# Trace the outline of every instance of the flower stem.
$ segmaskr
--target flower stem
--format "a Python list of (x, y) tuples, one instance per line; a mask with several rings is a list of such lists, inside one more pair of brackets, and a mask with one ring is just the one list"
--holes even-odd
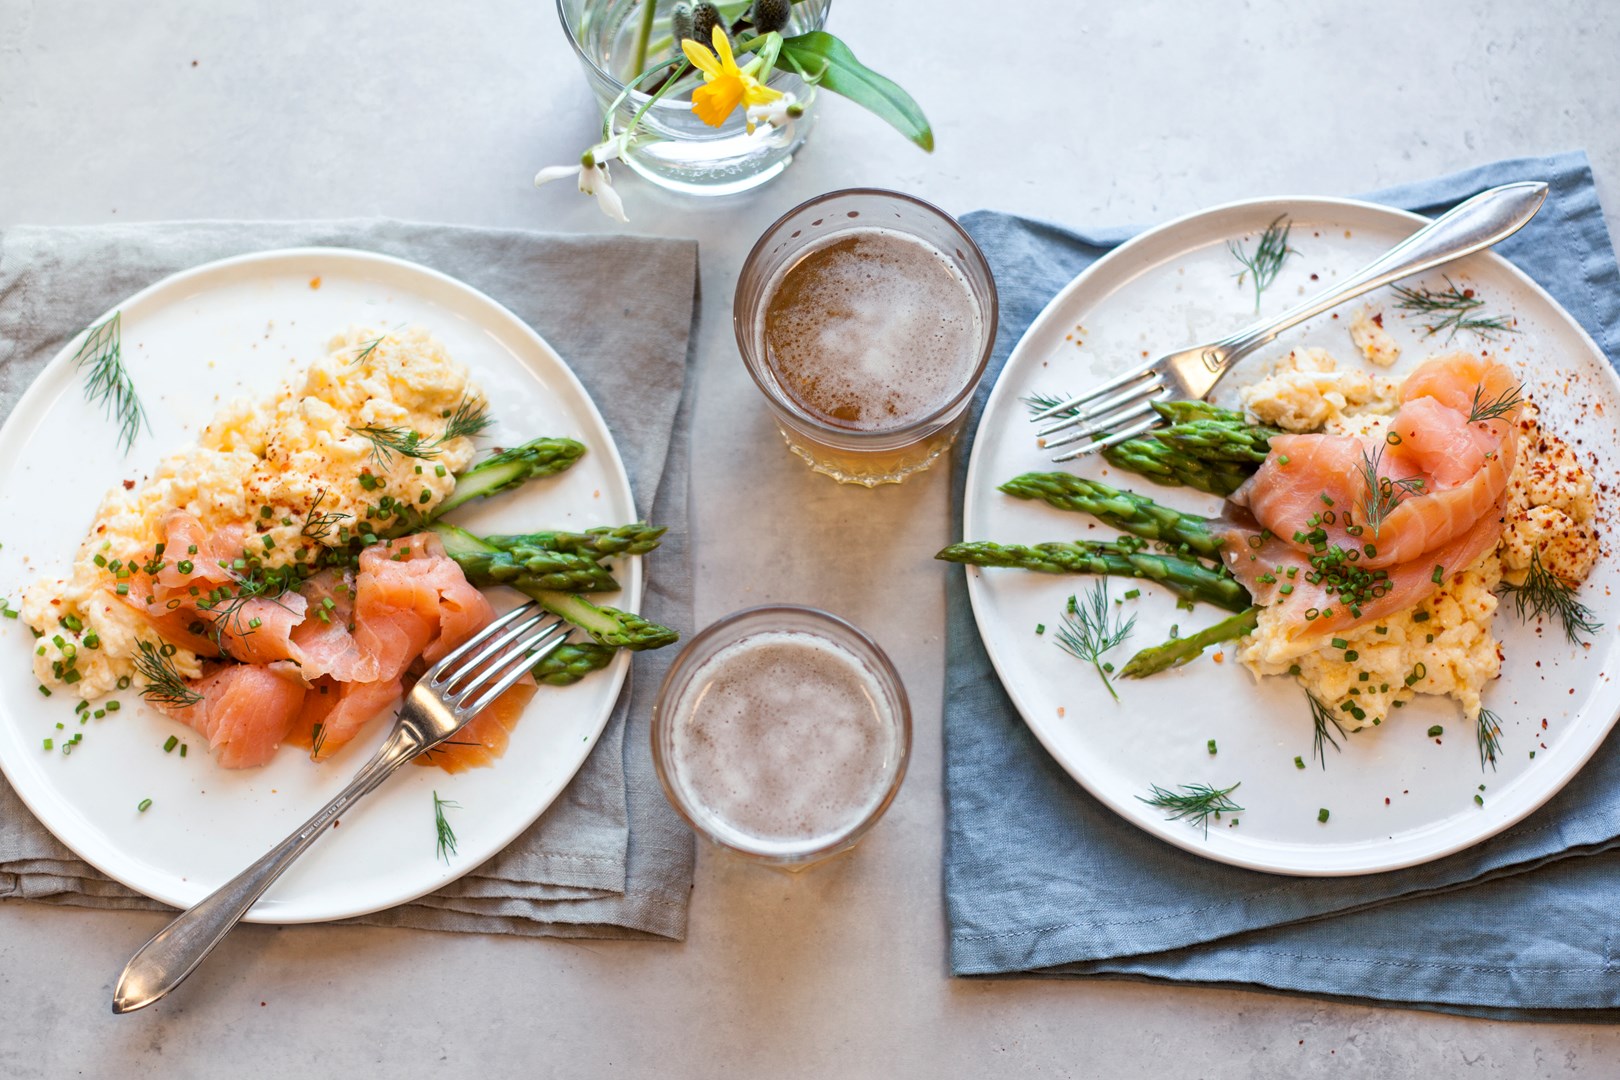
[[(681, 65), (683, 71), (690, 63), (683, 57), (671, 57), (656, 64), (636, 77), (624, 87), (604, 112), (603, 136), (604, 140), (612, 138), (612, 118), (617, 109), (641, 83), (656, 72), (663, 71), (677, 64)], [(630, 126), (640, 119), (640, 112)], [(658, 91), (661, 97), (663, 88)]]
[(638, 30), (633, 64), (631, 69), (634, 73), (642, 71), (646, 63), (649, 42), (656, 13), (656, 0), (643, 0), (642, 18)]
[(633, 132), (647, 111), (670, 91), (690, 67), (690, 63), (683, 58), (681, 64), (673, 73), (648, 99), (635, 114), (626, 129)]

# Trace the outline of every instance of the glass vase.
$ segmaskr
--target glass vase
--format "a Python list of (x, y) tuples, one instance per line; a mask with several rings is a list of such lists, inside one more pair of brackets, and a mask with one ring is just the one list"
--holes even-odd
[[(691, 110), (690, 85), (671, 92), (648, 109), (623, 161), (644, 178), (669, 190), (705, 197), (743, 192), (771, 180), (785, 170), (809, 134), (814, 122), (813, 101), (787, 132), (759, 124), (751, 135), (746, 129), (745, 109), (740, 105), (719, 128), (708, 126)], [(615, 107), (615, 130), (623, 130), (651, 98), (639, 88), (625, 93), (625, 83), (635, 77), (632, 66), (644, 2), (653, 2), (663, 28), (675, 0), (558, 0), (558, 14), (602, 111)], [(784, 37), (822, 28), (831, 0), (801, 0), (795, 4)], [(774, 70), (767, 85), (805, 101), (806, 85), (790, 71)], [(655, 31), (648, 58), (669, 56), (670, 48), (667, 30)], [(728, 14), (737, 4), (721, 4)]]

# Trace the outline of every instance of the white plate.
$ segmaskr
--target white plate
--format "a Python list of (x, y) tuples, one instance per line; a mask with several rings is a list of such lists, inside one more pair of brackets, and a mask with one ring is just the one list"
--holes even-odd
[[(1494, 623), (1505, 653), (1501, 679), (1487, 690), (1486, 703), (1503, 718), (1499, 769), (1481, 771), (1472, 726), (1449, 699), (1420, 698), (1379, 727), (1349, 736), (1321, 769), (1312, 758), (1312, 725), (1303, 694), (1291, 678), (1253, 679), (1227, 649), (1224, 665), (1209, 658), (1141, 681), (1116, 680), (1121, 702), (1112, 701), (1094, 671), (1056, 648), (1053, 631), (1067, 597), (1092, 581), (1009, 570), (968, 570), (968, 587), (980, 633), (1005, 687), (1033, 732), (1064, 769), (1115, 812), (1163, 840), (1222, 862), (1295, 875), (1347, 875), (1417, 864), (1460, 850), (1512, 825), (1556, 793), (1599, 746), (1620, 710), (1620, 682), (1601, 676), (1620, 659), (1620, 572), (1607, 553), (1579, 594), (1607, 627), (1586, 650), (1566, 644), (1561, 628), (1524, 626), (1505, 604)], [(1019, 543), (1115, 535), (1092, 518), (1005, 496), (995, 486), (1021, 472), (1070, 468), (1191, 512), (1214, 513), (1220, 501), (1185, 488), (1164, 488), (1096, 462), (1053, 465), (1036, 445), (1023, 398), (1033, 393), (1077, 392), (1150, 357), (1234, 330), (1254, 318), (1252, 291), (1237, 282), (1228, 239), (1249, 242), (1281, 212), (1293, 218), (1292, 256), (1263, 299), (1269, 315), (1363, 265), (1423, 223), (1416, 215), (1344, 199), (1284, 199), (1231, 204), (1172, 221), (1115, 250), (1065, 287), (1025, 333), (989, 397), (968, 469), (964, 538)], [(1549, 428), (1573, 441), (1602, 484), (1615, 478), (1620, 382), (1591, 338), (1539, 286), (1496, 254), (1484, 254), (1453, 265), (1447, 273), (1518, 323), (1494, 351), (1521, 373)], [(1259, 379), (1290, 347), (1327, 347), (1344, 367), (1363, 364), (1346, 331), (1356, 301), (1293, 331), (1237, 368), (1217, 390), (1217, 400), (1232, 404), (1238, 386)], [(1119, 665), (1136, 650), (1166, 638), (1172, 622), (1186, 632), (1214, 623), (1226, 614), (1202, 604), (1196, 612), (1178, 611), (1164, 589), (1114, 581), (1113, 597), (1139, 586), (1137, 629), (1108, 659)], [(1151, 785), (1236, 784), (1243, 813), (1211, 823), (1208, 835), (1140, 801)], [(1368, 296), (1403, 349), (1396, 375), (1445, 345), (1395, 308), (1387, 288)], [(1434, 723), (1445, 727), (1439, 745), (1425, 733)], [(1476, 346), (1465, 333), (1455, 347)], [(1419, 280), (1443, 286), (1438, 273)]]
[[(0, 504), (7, 508), (0, 550), (0, 591), (16, 604), (22, 584), (65, 571), (105, 491), (125, 479), (142, 480), (160, 458), (193, 440), (221, 403), (237, 395), (265, 396), (298, 365), (324, 353), (326, 340), (352, 323), (422, 325), (438, 337), (487, 392), (497, 421), (481, 445), (509, 445), (542, 435), (576, 437), (589, 451), (573, 469), (452, 515), (479, 532), (585, 527), (636, 520), (628, 478), (608, 429), (581, 384), (554, 350), (509, 311), (465, 284), (410, 262), (344, 249), (300, 249), (230, 258), (169, 277), (120, 304), (125, 361), (153, 424), (126, 458), (118, 453), (113, 428), (86, 402), (67, 348), (54, 359), (19, 402), (0, 434)], [(143, 705), (134, 691), (117, 694), (123, 710), (80, 726), (67, 693), (42, 699), (30, 667), (31, 636), (21, 621), (5, 620), (0, 632), (0, 768), (29, 807), (62, 842), (106, 874), (149, 896), (183, 908), (202, 898), (286, 835), (341, 788), (387, 733), (386, 718), (321, 767), (290, 747), (263, 769), (231, 771), (213, 765), (202, 738)], [(289, 923), (345, 918), (401, 903), (444, 885), (495, 854), (539, 816), (583, 763), (610, 715), (629, 661), (621, 656), (609, 669), (567, 689), (541, 688), (497, 765), (452, 776), (436, 768), (406, 767), (312, 848), (249, 912), (251, 921)], [(460, 847), (448, 863), (437, 859), (432, 792), (461, 806), (447, 811)], [(623, 590), (611, 602), (634, 609), (641, 599), (641, 560), (621, 563)], [(186, 759), (160, 748), (171, 734), (190, 744)], [(70, 757), (59, 748), (77, 730), (86, 735)]]

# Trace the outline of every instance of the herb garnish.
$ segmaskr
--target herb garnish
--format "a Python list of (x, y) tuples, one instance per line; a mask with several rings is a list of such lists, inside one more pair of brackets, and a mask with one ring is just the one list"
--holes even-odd
[(1482, 771), (1487, 763), (1495, 770), (1497, 755), (1500, 750), (1500, 740), (1501, 730), (1499, 717), (1488, 709), (1481, 707), (1478, 713), (1476, 735)]
[(327, 494), (327, 489), (322, 488), (317, 494), (313, 503), (307, 512), (301, 532), (303, 536), (316, 541), (324, 540), (341, 521), (352, 516), (343, 512), (319, 513), (319, 508)]
[(1243, 811), (1243, 807), (1231, 801), (1229, 795), (1239, 787), (1239, 783), (1223, 789), (1217, 789), (1205, 784), (1180, 785), (1180, 791), (1170, 791), (1155, 785), (1151, 785), (1151, 797), (1138, 797), (1139, 801), (1169, 811), (1168, 818), (1172, 820), (1186, 820), (1196, 827), (1202, 827), (1207, 838), (1208, 820), (1212, 815), (1218, 817), (1221, 813)]
[(122, 362), (121, 353), (121, 312), (115, 311), (109, 318), (91, 328), (73, 359), (76, 367), (89, 370), (84, 392), (88, 401), (103, 406), (103, 415), (116, 420), (119, 428), (119, 443), (127, 455), (143, 426), (150, 432), (150, 425), (130, 377)]
[(1255, 312), (1259, 311), (1262, 292), (1275, 281), (1286, 258), (1296, 252), (1288, 244), (1291, 228), (1291, 220), (1284, 214), (1273, 220), (1262, 233), (1252, 255), (1236, 241), (1228, 241), (1228, 250), (1246, 268), (1235, 276), (1240, 286), (1245, 276), (1251, 275), (1255, 294)]
[(351, 361), (352, 366), (358, 366), (368, 359), (372, 354), (388, 336), (387, 332), (367, 342), (359, 343), (356, 347), (363, 349)]
[(1063, 625), (1057, 632), (1057, 641), (1060, 648), (1074, 656), (1093, 665), (1113, 698), (1119, 700), (1108, 677), (1112, 664), (1105, 666), (1100, 658), (1102, 654), (1123, 642), (1131, 631), (1136, 620), (1135, 614), (1124, 620), (1115, 617), (1108, 595), (1107, 582), (1106, 577), (1092, 585), (1082, 605), (1074, 594), (1069, 599), (1062, 617)]
[(1513, 597), (1517, 615), (1522, 621), (1554, 613), (1563, 624), (1568, 639), (1575, 644), (1581, 644), (1581, 634), (1596, 635), (1604, 625), (1594, 621), (1593, 611), (1575, 599), (1575, 590), (1541, 564), (1539, 551), (1532, 550), (1530, 565), (1522, 584), (1517, 585), (1504, 581), (1501, 588), (1502, 593)]
[(1522, 403), (1522, 385), (1504, 391), (1496, 397), (1488, 401), (1482, 401), (1485, 388), (1481, 384), (1475, 390), (1468, 419), (1468, 423), (1474, 423), (1502, 419)]
[(457, 853), (457, 840), (455, 834), (444, 813), (445, 809), (460, 809), (460, 803), (441, 799), (434, 789), (433, 796), (435, 823), (437, 838), (437, 856), (448, 864), (450, 856)]
[(1448, 342), (1461, 330), (1470, 331), (1483, 338), (1494, 339), (1496, 334), (1503, 332), (1517, 333), (1505, 316), (1490, 316), (1471, 314), (1484, 306), (1484, 301), (1478, 298), (1471, 289), (1460, 289), (1446, 276), (1447, 290), (1395, 286), (1393, 290), (1399, 300), (1395, 307), (1401, 310), (1427, 316), (1437, 321), (1424, 323), (1429, 337), (1448, 330)]
[(134, 661), (136, 669), (147, 682), (139, 691), (145, 699), (158, 705), (176, 709), (188, 707), (203, 700), (202, 696), (186, 684), (172, 660), (175, 647), (167, 644), (160, 647), (140, 638), (137, 642), (139, 654)]
[(1327, 745), (1332, 745), (1336, 752), (1342, 750), (1330, 727), (1338, 732), (1339, 737), (1344, 737), (1347, 733), (1332, 712), (1312, 694), (1306, 691), (1314, 728), (1313, 737), (1313, 752), (1324, 770), (1326, 766), (1325, 751)]
[(493, 422), (484, 403), (464, 398), (450, 416), (444, 432), (436, 438), (428, 440), (415, 430), (399, 426), (388, 427), (370, 426), (348, 429), (372, 442), (372, 457), (380, 469), (386, 471), (392, 467), (394, 454), (420, 460), (429, 460), (438, 456), (447, 442), (460, 437), (472, 437), (482, 432)]
[(1416, 476), (1397, 479), (1379, 476), (1378, 471), (1384, 448), (1382, 444), (1370, 455), (1363, 449), (1360, 473), (1364, 489), (1361, 507), (1364, 528), (1370, 529), (1374, 540), (1378, 538), (1384, 520), (1406, 497), (1423, 494), (1424, 480)]

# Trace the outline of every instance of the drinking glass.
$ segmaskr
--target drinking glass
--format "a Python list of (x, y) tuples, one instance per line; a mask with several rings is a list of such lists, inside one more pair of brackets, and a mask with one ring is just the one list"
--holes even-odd
[[(991, 270), (975, 242), (949, 214), (913, 196), (889, 190), (864, 188), (835, 191), (810, 200), (784, 214), (758, 240), (742, 267), (734, 298), (734, 331), (745, 365), (763, 394), (787, 446), (815, 470), (842, 482), (870, 487), (900, 481), (931, 466), (954, 442), (994, 347), (998, 313), (996, 290)], [(926, 414), (891, 427), (857, 430), (836, 426), (804, 409), (784, 388), (765, 341), (764, 314), (775, 286), (791, 264), (845, 234), (883, 230), (920, 240), (944, 256), (967, 283), (978, 312), (977, 359), (948, 397)]]
[[(692, 638), (674, 661), (658, 692), (650, 722), (654, 765), (670, 803), (698, 835), (743, 859), (782, 869), (802, 869), (852, 848), (883, 815), (901, 786), (911, 751), (911, 719), (908, 700), (900, 677), (883, 651), (871, 638), (847, 621), (818, 609), (793, 605), (751, 607), (725, 616)], [(677, 744), (683, 739), (698, 746), (692, 733), (677, 731), (689, 719), (703, 695), (713, 688), (713, 672), (704, 666), (725, 650), (763, 635), (773, 644), (785, 640), (781, 634), (820, 640), (801, 647), (831, 646), (856, 662), (875, 692), (874, 713), (882, 738), (862, 752), (863, 783), (858, 790), (836, 792), (846, 807), (836, 828), (815, 829), (808, 821), (801, 836), (785, 836), (780, 828), (771, 835), (706, 804), (693, 777), (696, 767), (687, 764)], [(795, 794), (806, 795), (804, 773), (768, 773), (757, 763), (744, 763), (749, 779), (765, 778), (785, 786), (800, 785)], [(813, 738), (796, 729), (789, 747), (796, 750), (803, 735), (803, 758), (812, 757), (826, 740), (836, 740), (838, 732), (817, 732)], [(711, 754), (703, 769), (724, 768), (729, 759)], [(734, 757), (748, 753), (733, 747)]]

